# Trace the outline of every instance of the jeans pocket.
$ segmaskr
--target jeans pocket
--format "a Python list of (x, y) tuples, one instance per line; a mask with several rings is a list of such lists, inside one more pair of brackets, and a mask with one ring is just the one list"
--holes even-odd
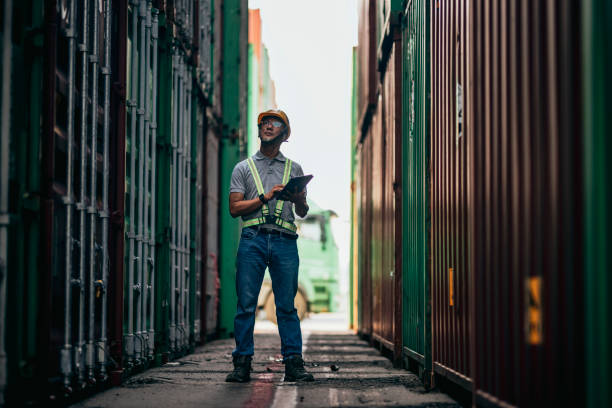
[(241, 233), (241, 238), (245, 240), (249, 240), (252, 239), (257, 236), (258, 231), (257, 229), (249, 228), (244, 228)]

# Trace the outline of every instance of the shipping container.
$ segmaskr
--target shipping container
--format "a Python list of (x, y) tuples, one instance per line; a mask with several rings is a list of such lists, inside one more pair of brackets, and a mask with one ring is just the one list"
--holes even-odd
[(612, 355), (609, 346), (612, 342), (612, 331), (610, 325), (612, 304), (609, 294), (612, 289), (612, 279), (608, 272), (612, 264), (612, 241), (609, 236), (612, 225), (610, 210), (612, 206), (612, 195), (610, 191), (612, 169), (609, 160), (612, 152), (610, 116), (612, 118), (612, 105), (609, 101), (609, 97), (612, 93), (612, 82), (609, 69), (612, 63), (612, 51), (609, 40), (612, 36), (612, 8), (608, 1), (582, 1), (582, 77), (583, 83), (581, 99), (584, 103), (581, 112), (583, 116), (584, 150), (583, 162), (584, 174), (584, 262), (585, 308), (584, 312), (585, 346), (584, 362), (585, 361), (586, 406), (592, 408), (612, 405), (611, 375)]
[(406, 0), (375, 0), (376, 6), (375, 12), (376, 14), (375, 22), (376, 32), (376, 59), (378, 70), (381, 71), (383, 66), (387, 64), (389, 58), (389, 54), (395, 35), (393, 31), (399, 26)]
[(123, 326), (124, 360), (127, 369), (148, 363), (154, 359), (155, 327), (154, 321), (155, 311), (155, 245), (152, 233), (155, 229), (156, 214), (155, 197), (157, 186), (157, 154), (156, 135), (158, 82), (151, 79), (157, 77), (158, 50), (157, 43), (158, 25), (157, 14), (142, 1), (128, 8), (127, 87), (126, 150), (125, 236), (124, 257), (124, 317)]
[(223, 52), (221, 69), (222, 87), (221, 107), (222, 111), (222, 133), (220, 141), (220, 149), (219, 232), (219, 255), (218, 259), (220, 283), (219, 332), (221, 336), (229, 336), (233, 335), (237, 299), (235, 288), (235, 261), (240, 235), (240, 221), (232, 217), (229, 212), (228, 188), (234, 166), (247, 156), (247, 114), (248, 34), (247, 26), (248, 18), (247, 0), (226, 0), (220, 8), (223, 20), (222, 29)]
[(361, 0), (359, 5), (358, 42), (357, 50), (358, 70), (358, 79), (357, 116), (357, 124), (360, 134), (366, 131), (372, 112), (372, 108), (376, 101), (377, 85), (378, 81), (376, 51), (376, 0)]
[(359, 320), (359, 324), (358, 333), (368, 339), (372, 333), (372, 312), (373, 302), (371, 266), (372, 250), (371, 240), (372, 232), (372, 142), (373, 138), (366, 136), (358, 147), (358, 156), (360, 164), (360, 194), (359, 198), (360, 204), (359, 209), (360, 217), (358, 246), (359, 250), (359, 308), (358, 312)]
[(203, 323), (207, 337), (214, 336), (218, 328), (219, 300), (219, 285), (220, 285), (218, 260), (219, 254), (219, 204), (220, 197), (219, 182), (220, 160), (219, 156), (220, 146), (220, 129), (209, 117), (205, 148), (205, 168), (206, 172), (205, 203), (205, 223), (202, 227), (206, 232), (205, 261), (206, 271), (203, 291), (204, 295), (205, 311), (203, 315)]
[(470, 304), (469, 285), (472, 273), (468, 263), (468, 139), (465, 133), (463, 118), (463, 103), (466, 93), (468, 59), (466, 51), (467, 31), (467, 1), (453, 2), (437, 2), (431, 5), (431, 164), (431, 292), (432, 314), (432, 355), (434, 372), (452, 377), (464, 387), (471, 387), (471, 378), (469, 346)]
[(1, 87), (2, 91), (0, 125), (0, 334), (0, 405), (5, 404), (4, 391), (7, 390), (6, 400), (14, 399), (18, 389), (30, 386), (40, 373), (36, 358), (44, 344), (39, 339), (40, 331), (37, 320), (40, 299), (37, 295), (39, 283), (40, 253), (42, 170), (40, 159), (41, 145), (40, 121), (43, 105), (44, 50), (43, 46), (44, 24), (44, 3), (40, 1), (28, 1), (23, 11), (13, 2), (3, 2), (0, 21), (3, 56), (0, 64), (2, 75)]
[(114, 191), (123, 180), (112, 179), (108, 176), (111, 165), (111, 112), (110, 108), (111, 54), (119, 39), (111, 39), (111, 14), (110, 3), (105, 3), (103, 8), (93, 6), (89, 3), (72, 2), (59, 11), (54, 7), (46, 7), (48, 24), (56, 24), (56, 37), (46, 38), (55, 54), (47, 69), (54, 72), (44, 87), (53, 87), (53, 99), (46, 102), (56, 105), (45, 112), (52, 115), (46, 122), (47, 149), (42, 153), (51, 171), (47, 176), (49, 206), (47, 210), (43, 248), (50, 278), (46, 287), (45, 307), (40, 309), (41, 318), (49, 321), (44, 334), (47, 344), (44, 378), (48, 379), (51, 393), (68, 394), (81, 387), (107, 378), (109, 362), (107, 351), (108, 345), (108, 293), (110, 270), (110, 242), (109, 237), (110, 191)]
[(218, 265), (217, 261), (219, 252), (219, 223), (218, 219), (219, 203), (219, 141), (221, 132), (219, 125), (221, 110), (219, 102), (221, 89), (220, 58), (213, 58), (220, 54), (221, 46), (220, 41), (213, 42), (212, 38), (221, 38), (221, 20), (219, 16), (219, 2), (201, 1), (199, 7), (197, 30), (199, 40), (197, 46), (197, 82), (201, 90), (200, 101), (204, 106), (197, 110), (197, 132), (202, 141), (198, 146), (197, 173), (199, 190), (198, 198), (202, 202), (196, 206), (200, 214), (196, 223), (196, 232), (199, 242), (196, 242), (196, 250), (200, 259), (201, 269), (200, 283), (196, 286), (199, 290), (200, 341), (203, 342), (215, 336), (218, 328), (219, 280)]
[[(390, 23), (391, 3), (397, 8), (397, 2), (372, 2), (362, 2), (359, 27), (360, 44), (357, 48), (358, 77), (357, 94), (357, 140), (360, 144), (361, 180), (363, 185), (360, 191), (360, 216), (359, 245), (360, 249), (359, 274), (359, 285), (363, 294), (358, 314), (360, 318), (359, 332), (368, 337), (379, 346), (391, 352), (398, 363), (401, 358), (401, 292), (401, 191), (402, 91), (401, 34), (397, 17)], [(385, 49), (380, 61), (376, 57), (376, 46), (385, 43)], [(386, 33), (379, 32), (379, 26), (387, 20)]]
[(382, 82), (382, 121), (383, 155), (381, 163), (383, 170), (383, 204), (382, 269), (381, 273), (383, 294), (382, 298), (383, 312), (381, 337), (391, 343), (389, 348), (393, 353), (395, 361), (399, 361), (402, 350), (402, 308), (401, 304), (402, 296), (402, 237), (401, 233), (402, 219), (401, 207), (402, 161), (402, 56), (401, 41), (399, 26), (394, 26), (390, 34), (392, 43)]
[(478, 406), (540, 406), (548, 403), (582, 405), (586, 399), (595, 407), (610, 401), (604, 382), (609, 376), (591, 361), (609, 361), (609, 353), (603, 349), (608, 312), (603, 294), (610, 282), (598, 272), (606, 269), (605, 209), (608, 202), (603, 161), (606, 152), (604, 95), (609, 85), (603, 73), (609, 58), (608, 47), (599, 41), (605, 37), (606, 6), (589, 2), (579, 6), (571, 2), (406, 2), (402, 23), (403, 115), (402, 175), (389, 174), (381, 157), (389, 161), (386, 135), (394, 114), (385, 109), (385, 74), (389, 59), (378, 53), (377, 97), (364, 104), (364, 90), (372, 85), (364, 73), (370, 65), (363, 56), (374, 34), (384, 44), (382, 2), (377, 3), (375, 29), (366, 25), (371, 12), (366, 1), (361, 3), (357, 71), (358, 141), (359, 200), (352, 210), (360, 212), (354, 250), (358, 252), (358, 332), (376, 339), (390, 335), (383, 316), (388, 303), (379, 297), (390, 292), (384, 271), (389, 269), (386, 224), (388, 183), (401, 179), (402, 207), (395, 217), (402, 220), (400, 252), (403, 284), (402, 343), (407, 367), (420, 370), (427, 385), (436, 379), (427, 373), (432, 368), (441, 384), (443, 378), (462, 387)]
[[(94, 2), (90, 1), (8, 3), (2, 7), (2, 33), (3, 47), (10, 51), (2, 61), (5, 89), (2, 100), (0, 234), (1, 297), (0, 354), (0, 395), (10, 404), (45, 404), (51, 398), (63, 404), (121, 381), (133, 373), (191, 351), (196, 343), (218, 335), (219, 272), (217, 260), (224, 247), (219, 238), (220, 156), (229, 154), (222, 146), (224, 123), (237, 124), (225, 137), (244, 127), (237, 117), (225, 118), (221, 105), (224, 87), (243, 107), (246, 100), (246, 71), (238, 68), (230, 77), (221, 75), (222, 53), (229, 47), (246, 46), (246, 37), (232, 29), (221, 35), (222, 21), (221, 4), (207, 0), (160, 2), (158, 9), (148, 0)], [(245, 131), (235, 145), (243, 152)], [(246, 15), (246, 2), (240, 2), (241, 15)], [(223, 87), (223, 80), (242, 85)], [(226, 247), (238, 244), (227, 236)], [(246, 20), (236, 22), (246, 31)], [(226, 41), (212, 42), (213, 35)]]
[(402, 227), (403, 335), (403, 352), (408, 361), (406, 365), (419, 372), (427, 385), (431, 383), (432, 364), (431, 355), (431, 318), (430, 289), (431, 249), (430, 242), (431, 224), (430, 193), (430, 123), (431, 105), (429, 96), (430, 90), (430, 2), (427, 0), (411, 1), (405, 10), (402, 28), (403, 105), (402, 182)]
[(580, 12), (572, 2), (531, 3), (500, 2), (473, 9), (470, 57), (472, 85), (465, 98), (470, 149), (471, 239), (473, 277), (475, 389), (477, 403), (503, 402), (521, 406), (540, 406), (548, 404), (578, 406), (584, 399), (581, 366), (576, 356), (583, 354), (583, 324), (582, 231), (582, 141), (575, 136), (581, 134), (578, 20), (572, 18)]

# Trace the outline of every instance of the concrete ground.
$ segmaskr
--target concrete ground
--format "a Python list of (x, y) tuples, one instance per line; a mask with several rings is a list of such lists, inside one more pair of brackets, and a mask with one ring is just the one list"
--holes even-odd
[(231, 351), (233, 347), (233, 339), (218, 340), (196, 349), (195, 353), (161, 367), (152, 369), (128, 379), (122, 386), (110, 389), (79, 403), (73, 407), (145, 407), (149, 408), (169, 406), (184, 407), (354, 407), (391, 406), (416, 407), (460, 407), (450, 397), (437, 391), (426, 392), (416, 375), (405, 370), (393, 368), (390, 361), (351, 332), (342, 329), (346, 326), (338, 315), (328, 314), (319, 314), (303, 321), (304, 355), (308, 370), (315, 375), (315, 383), (283, 383), (284, 369), (279, 355), (280, 342), (275, 325), (267, 322), (260, 322), (256, 325), (255, 352), (251, 382), (246, 384), (225, 383), (225, 376), (231, 369)]

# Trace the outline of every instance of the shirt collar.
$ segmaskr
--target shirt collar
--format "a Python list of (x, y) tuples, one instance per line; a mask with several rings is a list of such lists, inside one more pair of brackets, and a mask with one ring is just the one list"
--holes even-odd
[[(267, 157), (260, 152), (262, 151), (257, 151), (253, 156), (254, 159), (259, 160), (268, 159), (268, 157)], [(279, 151), (279, 152), (275, 158), (273, 159), (281, 162), (285, 162), (286, 161), (286, 157)]]

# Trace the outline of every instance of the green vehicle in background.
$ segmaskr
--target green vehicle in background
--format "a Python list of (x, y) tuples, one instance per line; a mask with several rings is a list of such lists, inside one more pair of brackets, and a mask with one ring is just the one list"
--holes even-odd
[[(337, 311), (338, 306), (337, 296), (339, 289), (338, 285), (339, 263), (338, 248), (331, 229), (331, 218), (337, 216), (333, 210), (324, 210), (308, 198), (309, 214), (303, 219), (297, 218), (295, 222), (298, 228), (298, 246), (300, 261), (298, 284), (298, 292), (295, 298), (295, 304), (300, 321), (310, 313), (331, 312)], [(265, 317), (276, 324), (276, 317), (273, 292), (269, 272), (266, 272), (258, 300), (258, 310), (265, 312)]]

